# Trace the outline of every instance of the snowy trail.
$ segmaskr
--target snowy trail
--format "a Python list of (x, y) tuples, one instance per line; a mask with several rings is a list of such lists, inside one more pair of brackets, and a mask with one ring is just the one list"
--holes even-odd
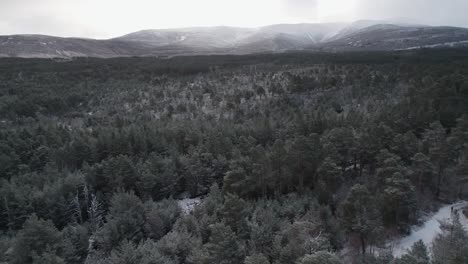
[(447, 220), (451, 220), (452, 209), (457, 210), (460, 215), (460, 221), (466, 230), (468, 230), (468, 220), (459, 209), (461, 209), (466, 206), (468, 206), (468, 202), (464, 201), (465, 202), (458, 202), (453, 204), (447, 205), (439, 209), (439, 211), (427, 220), (422, 226), (414, 227), (411, 232), (411, 234), (398, 240), (392, 242), (391, 245), (393, 249), (393, 255), (398, 257), (404, 254), (417, 241), (422, 240), (429, 248), (433, 240), (441, 231), (439, 224), (439, 221)]
[(187, 199), (178, 200), (177, 202), (183, 214), (190, 214), (195, 208), (197, 206), (202, 202), (201, 198), (185, 198)]

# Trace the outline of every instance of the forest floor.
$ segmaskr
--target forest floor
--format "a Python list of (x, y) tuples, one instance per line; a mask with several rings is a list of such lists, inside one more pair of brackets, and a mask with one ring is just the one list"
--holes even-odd
[(197, 206), (202, 202), (202, 199), (199, 197), (195, 198), (187, 198), (179, 200), (177, 202), (183, 214), (190, 214), (195, 208)]
[(412, 227), (409, 235), (395, 240), (389, 243), (390, 246), (393, 250), (393, 256), (400, 256), (407, 252), (416, 241), (422, 240), (429, 248), (433, 240), (441, 231), (440, 226), (440, 221), (450, 221), (453, 217), (455, 213), (459, 215), (461, 224), (464, 226), (465, 230), (468, 230), (468, 218), (462, 213), (463, 209), (468, 206), (468, 201), (460, 201), (455, 203), (443, 206), (434, 214), (430, 217), (421, 225)]

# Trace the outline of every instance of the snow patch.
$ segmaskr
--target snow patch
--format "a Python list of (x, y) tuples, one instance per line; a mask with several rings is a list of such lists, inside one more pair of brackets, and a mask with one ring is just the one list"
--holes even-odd
[(444, 206), (436, 213), (431, 217), (421, 226), (413, 227), (410, 235), (394, 241), (390, 243), (391, 248), (393, 248), (393, 256), (399, 257), (407, 252), (412, 246), (417, 241), (421, 240), (429, 247), (431, 246), (434, 239), (441, 231), (440, 226), (440, 221), (450, 221), (452, 218), (452, 212), (457, 212), (460, 216), (460, 221), (464, 228), (468, 231), (468, 220), (463, 214), (461, 209), (468, 206), (468, 202), (464, 201), (465, 202), (458, 202), (454, 204)]
[(410, 47), (401, 49), (397, 49), (397, 51), (404, 50), (412, 50), (424, 48), (428, 48), (447, 47), (454, 47), (458, 45), (468, 44), (468, 40), (462, 40), (464, 41), (449, 42), (434, 44), (430, 45), (426, 45)]
[(177, 202), (183, 214), (189, 214), (203, 201), (199, 198), (185, 198), (187, 199), (178, 200)]

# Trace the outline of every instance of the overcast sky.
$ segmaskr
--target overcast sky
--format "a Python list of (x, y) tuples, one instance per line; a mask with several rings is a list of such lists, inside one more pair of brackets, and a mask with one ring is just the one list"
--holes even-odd
[(468, 27), (468, 0), (0, 0), (0, 35), (15, 34), (44, 34), (60, 36), (70, 36), (100, 38), (109, 38), (144, 29), (226, 25), (227, 26), (253, 27), (279, 23), (320, 22), (352, 21), (362, 19), (401, 19), (414, 22), (435, 25), (448, 25)]

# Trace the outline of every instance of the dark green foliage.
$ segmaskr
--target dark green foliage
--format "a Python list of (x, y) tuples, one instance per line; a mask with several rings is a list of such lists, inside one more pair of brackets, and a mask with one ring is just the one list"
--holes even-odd
[(404, 228), (408, 226), (407, 224), (411, 222), (416, 212), (416, 199), (414, 187), (409, 180), (399, 173), (395, 173), (391, 178), (387, 179), (386, 183), (386, 187), (383, 191), (382, 197), (384, 222), (388, 224), (399, 225)]
[(138, 179), (135, 184), (138, 191), (143, 196), (147, 198), (160, 199), (167, 198), (176, 191), (177, 184), (180, 179), (177, 174), (176, 160), (167, 157), (163, 157), (153, 153), (145, 163), (140, 165), (142, 170), (139, 172)]
[(191, 233), (185, 229), (179, 230), (174, 230), (169, 233), (160, 240), (158, 241), (157, 246), (158, 251), (162, 254), (168, 258), (173, 259), (177, 263), (185, 263), (189, 262), (190, 258), (196, 255), (201, 249), (202, 244), (201, 239), (194, 234)]
[[(250, 232), (249, 231), (250, 237), (249, 246), (252, 252), (254, 252), (258, 254), (262, 254), (267, 257), (273, 257), (274, 252), (273, 247), (273, 243), (275, 235), (281, 228), (282, 221), (274, 211), (270, 204), (266, 203), (267, 204), (262, 204), (257, 207), (252, 214), (251, 219), (249, 222)], [(253, 259), (257, 259), (256, 258), (252, 256)]]
[(337, 165), (331, 158), (326, 158), (320, 166), (317, 171), (318, 175), (318, 182), (319, 200), (321, 203), (330, 204), (334, 205), (333, 197), (342, 183), (342, 172)]
[(452, 160), (451, 154), (451, 150), (447, 141), (446, 131), (443, 127), (440, 122), (435, 122), (430, 124), (430, 129), (426, 130), (424, 134), (424, 138), (425, 148), (428, 154), (430, 159), (434, 165), (434, 169), (436, 173), (436, 179), (434, 183), (434, 187), (437, 197), (440, 197), (441, 187), (442, 183), (444, 179), (444, 172)]
[[(103, 250), (108, 252), (119, 245), (122, 241), (126, 240), (133, 241), (137, 243), (144, 237), (145, 213), (145, 209), (144, 205), (140, 199), (132, 193), (117, 193), (111, 198), (109, 212), (106, 218), (107, 221), (98, 234), (98, 244), (102, 246)], [(162, 226), (162, 220), (159, 224)]]
[(452, 223), (446, 223), (441, 226), (443, 233), (436, 237), (433, 243), (432, 255), (434, 264), (460, 264), (468, 262), (468, 235), (459, 221), (458, 217), (455, 217)]
[(306, 255), (302, 260), (297, 263), (301, 264), (340, 264), (342, 263), (338, 257), (331, 253), (320, 251), (322, 252), (318, 252), (311, 255)]
[(377, 256), (373, 254), (365, 254), (367, 255), (362, 255), (355, 260), (355, 263), (364, 264), (385, 264), (392, 263), (393, 257), (392, 255), (385, 254)]
[(126, 156), (117, 156), (119, 157), (109, 159), (104, 161), (95, 167), (93, 171), (88, 174), (88, 180), (95, 189), (99, 189), (106, 193), (112, 193), (116, 192), (120, 190), (130, 191), (135, 190), (135, 185), (137, 181), (138, 177), (137, 172), (132, 161)]
[(377, 210), (377, 205), (373, 198), (373, 197), (365, 186), (357, 184), (358, 185), (353, 186), (348, 195), (341, 208), (341, 219), (343, 226), (348, 232), (358, 234), (361, 245), (361, 249), (364, 255), (368, 246), (376, 243), (379, 236), (379, 232), (381, 232), (381, 219)]
[(109, 212), (107, 215), (107, 221), (102, 228), (97, 234), (97, 242), (99, 247), (102, 247), (103, 251), (109, 251), (120, 243), (125, 240), (131, 241), (137, 243), (145, 238), (150, 238), (158, 240), (171, 230), (180, 212), (179, 208), (175, 202), (171, 200), (165, 200), (155, 203), (150, 200), (144, 204), (137, 196), (132, 193), (117, 193), (111, 198)]
[(228, 194), (225, 198), (223, 206), (221, 209), (221, 214), (222, 218), (226, 224), (228, 226), (236, 233), (241, 236), (246, 236), (248, 232), (247, 227), (247, 215), (249, 214), (246, 202), (238, 197), (234, 195)]
[(43, 220), (34, 215), (32, 215), (25, 223), (22, 230), (18, 234), (13, 243), (11, 252), (8, 254), (10, 258), (11, 263), (19, 264), (30, 263), (65, 263), (66, 253), (64, 249), (65, 245), (61, 232), (56, 229), (52, 222)]
[(173, 226), (180, 214), (180, 209), (176, 202), (172, 200), (164, 200), (156, 203), (151, 201), (145, 202), (145, 223), (144, 228), (146, 236), (153, 239), (158, 240), (171, 230)]
[(270, 263), (266, 257), (264, 255), (260, 254), (255, 254), (257, 255), (254, 255), (246, 257), (244, 264), (268, 264)]
[[(418, 220), (420, 210), (433, 206), (435, 200), (466, 199), (468, 121), (468, 57), (465, 49), (332, 54), (314, 53), (236, 56), (209, 56), (165, 58), (74, 59), (69, 61), (0, 59), (0, 251), (0, 262), (17, 263), (282, 263), (340, 263), (333, 251), (360, 244), (361, 250), (357, 263), (391, 263), (391, 257), (374, 257), (367, 248), (385, 244), (381, 235), (394, 230), (405, 231)], [(447, 233), (464, 240), (453, 224), (436, 242), (433, 254), (438, 263), (456, 263), (463, 258), (461, 243), (447, 240)], [(176, 199), (196, 197), (204, 201), (191, 212), (180, 210)], [(398, 261), (426, 261), (422, 247), (418, 245)], [(446, 249), (457, 259), (448, 259)]]
[(431, 186), (433, 174), (430, 161), (428, 157), (422, 153), (417, 153), (412, 157), (413, 167), (413, 172), (412, 179), (415, 184), (419, 189), (422, 193), (424, 190), (424, 186)]
[(171, 260), (161, 255), (157, 249), (156, 243), (150, 240), (146, 240), (137, 245), (133, 244), (134, 243), (128, 241), (124, 241), (109, 254), (111, 255), (102, 262), (108, 264), (176, 264), (177, 262)]
[(356, 140), (353, 134), (353, 130), (349, 128), (341, 127), (339, 128), (335, 128), (330, 131), (326, 132), (322, 137), (322, 144), (327, 156), (334, 162), (341, 167), (344, 172), (348, 166), (353, 164), (356, 146)]
[(319, 135), (315, 134), (312, 134), (308, 136), (299, 136), (292, 142), (290, 150), (288, 154), (288, 162), (291, 169), (291, 174), (293, 178), (295, 186), (298, 191), (303, 191), (306, 186), (314, 186), (316, 183), (315, 178), (318, 166), (321, 159), (322, 152)]
[(64, 238), (64, 243), (66, 246), (65, 250), (67, 258), (66, 259), (67, 263), (83, 263), (88, 253), (89, 239), (89, 233), (88, 229), (84, 226), (78, 225), (69, 225), (61, 231)]
[(204, 245), (203, 250), (207, 254), (204, 256), (200, 256), (199, 262), (195, 261), (197, 263), (212, 263), (229, 264), (233, 264), (242, 263), (244, 259), (245, 255), (245, 251), (243, 245), (239, 243), (238, 239), (235, 234), (229, 227), (221, 223), (217, 223), (210, 226), (210, 237), (209, 242)]
[(395, 260), (395, 264), (431, 264), (429, 255), (428, 250), (425, 244), (421, 240), (417, 242), (416, 242), (408, 252), (408, 253), (404, 255), (399, 259)]

